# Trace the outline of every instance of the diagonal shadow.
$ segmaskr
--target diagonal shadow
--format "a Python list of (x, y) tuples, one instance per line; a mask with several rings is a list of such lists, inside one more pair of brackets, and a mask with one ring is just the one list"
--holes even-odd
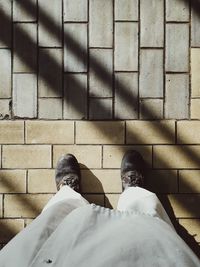
[[(107, 74), (103, 68), (102, 66), (95, 64), (94, 64), (95, 65), (94, 67), (98, 66), (96, 67), (98, 68), (97, 70), (106, 74)], [(48, 75), (48, 80), (50, 85), (52, 86), (53, 80), (54, 79), (49, 78), (49, 77)], [(82, 55), (83, 51), (82, 52), (80, 46), (78, 51), (80, 50), (81, 52), (80, 53), (76, 53), (77, 56), (80, 55), (78, 56)], [(71, 47), (72, 49), (77, 46), (77, 43), (75, 47), (75, 43), (73, 40)], [(23, 35), (26, 35), (21, 33), (23, 32), (19, 32), (19, 34), (21, 34), (22, 39), (26, 37)], [(27, 8), (28, 6), (27, 4), (31, 3), (29, 2), (24, 1), (24, 5), (25, 3)], [(75, 80), (74, 84), (76, 85), (77, 83)], [(130, 99), (127, 94), (127, 97), (130, 101)], [(45, 78), (47, 78), (46, 75)], [(50, 56), (49, 58), (51, 59)], [(94, 63), (96, 63), (95, 61)], [(22, 4), (22, 1), (21, 2)], [(52, 24), (51, 25), (52, 27)], [(26, 62), (26, 59), (25, 60)], [(29, 63), (30, 65), (30, 62)], [(99, 72), (98, 73), (99, 75)]]
[[(15, 183), (15, 187), (8, 179), (7, 180), (5, 174), (4, 176), (3, 183), (5, 187), (9, 188), (9, 193), (4, 192), (6, 193), (5, 194), (13, 195), (13, 192), (15, 192), (15, 194), (19, 192), (19, 196), (16, 200), (16, 202), (20, 205), (24, 207), (24, 205), (30, 209), (33, 215), (32, 217), (35, 218), (41, 211), (41, 209), (28, 199), (27, 200), (26, 194), (20, 192), (22, 191), (19, 185)], [(14, 237), (14, 232), (12, 228), (10, 228), (10, 226), (4, 222), (4, 220), (3, 218), (0, 222), (0, 243), (6, 244), (8, 241)], [(12, 220), (12, 218), (6, 218), (5, 220), (9, 219)]]
[[(69, 33), (65, 32), (64, 37), (67, 43), (67, 47), (74, 56), (81, 62), (83, 57), (84, 59), (87, 55), (87, 51), (81, 47), (73, 38)], [(90, 64), (92, 65), (93, 69), (99, 80), (103, 80), (105, 84), (109, 85), (110, 75), (105, 69), (103, 65), (94, 58), (90, 56)], [(132, 99), (130, 97), (129, 91), (127, 87), (119, 81), (118, 86), (123, 89), (120, 93), (119, 96), (124, 104), (130, 107), (134, 108), (134, 103), (138, 103), (136, 97)], [(48, 16), (43, 10), (40, 10), (40, 23), (44, 25), (47, 30), (51, 29), (52, 34), (58, 32), (58, 27)], [(155, 131), (160, 132), (161, 135), (169, 141), (173, 135), (170, 130), (166, 127), (160, 128), (156, 126), (152, 125), (155, 129)], [(15, 0), (20, 2), (21, 6), (28, 12), (34, 8), (34, 5), (29, 1), (23, 0)], [(196, 162), (197, 166), (199, 163), (199, 157), (195, 153), (190, 150), (186, 148), (184, 153), (185, 153)], [(73, 85), (76, 89), (77, 95), (80, 95), (82, 90), (82, 86), (76, 79), (72, 78)], [(45, 58), (48, 58), (50, 66), (55, 66), (55, 69), (59, 69), (61, 67), (59, 65), (50, 55), (46, 54)], [(54, 77), (49, 77), (49, 73), (44, 73), (43, 78), (53, 90), (55, 90), (52, 86)], [(0, 16), (2, 24), (0, 25), (5, 25), (9, 24), (9, 21), (1, 11)], [(23, 57), (22, 53), (20, 53), (19, 49), (15, 49), (15, 53), (24, 60), (27, 65), (30, 65), (30, 62), (28, 62), (27, 58)], [(29, 38), (21, 29), (18, 33), (19, 39), (24, 40)], [(151, 114), (151, 116), (156, 115), (148, 107), (144, 107), (144, 114)], [(77, 111), (81, 112), (80, 106), (76, 102), (72, 103), (72, 104)], [(141, 144), (143, 143), (142, 136), (138, 137), (134, 136), (138, 141), (141, 140)], [(99, 107), (103, 110), (105, 109), (99, 102)], [(5, 39), (1, 41), (7, 42)]]
[(198, 16), (200, 15), (200, 1), (198, 0), (180, 0), (186, 3), (189, 2), (191, 6), (192, 11)]
[[(85, 50), (81, 48), (77, 42), (67, 33), (65, 33), (65, 39), (68, 43), (68, 49), (81, 61), (82, 58), (85, 52)], [(99, 79), (103, 79), (105, 83), (110, 80), (110, 75), (106, 72), (103, 66), (93, 58), (90, 58), (90, 62), (92, 65), (95, 72)], [(51, 29), (52, 32), (57, 32), (58, 26), (54, 24), (48, 16), (44, 12), (40, 10), (40, 22), (45, 26), (47, 30)], [(134, 107), (134, 102), (137, 103), (137, 100), (133, 101), (130, 99), (128, 91), (126, 87), (122, 84), (119, 85), (124, 89), (120, 92), (120, 97), (123, 101), (127, 105)], [(193, 152), (187, 148), (184, 153), (188, 156), (193, 158), (197, 165), (199, 162), (198, 156)], [(156, 131), (162, 132), (162, 135), (168, 138), (172, 136), (170, 130), (166, 128), (165, 129), (156, 127)], [(4, 15), (2, 11), (0, 13), (0, 19), (1, 25), (9, 25), (9, 19)], [(28, 1), (20, 1), (24, 8), (29, 12), (31, 11), (31, 3)], [(43, 77), (51, 88), (52, 86), (52, 78), (50, 78), (48, 74), (47, 74), (43, 76)], [(81, 93), (82, 88), (80, 84), (74, 79), (73, 83), (76, 88), (78, 93)], [(51, 65), (52, 64), (57, 68), (61, 67), (54, 60), (51, 56), (47, 55)], [(24, 59), (23, 56), (18, 50), (15, 50), (15, 53), (18, 54), (27, 65), (31, 65), (25, 57)], [(28, 38), (26, 33), (21, 30), (17, 33), (20, 35), (19, 38), (26, 39)], [(147, 108), (146, 107), (144, 113), (148, 114), (152, 114), (152, 111)], [(76, 109), (81, 111), (79, 106), (76, 106), (76, 103), (72, 103)], [(141, 145), (143, 142), (142, 137), (134, 137), (141, 141)], [(8, 45), (7, 40), (4, 39), (4, 43)], [(1, 39), (3, 39), (2, 35)], [(101, 105), (99, 104), (102, 109)]]
[[(65, 32), (64, 37), (67, 43), (67, 46), (71, 53), (79, 59), (79, 61), (82, 61), (82, 58), (85, 58), (87, 52), (82, 48), (80, 46), (73, 38), (69, 33)], [(94, 58), (90, 57), (90, 62), (99, 80), (103, 80), (105, 83), (109, 82), (110, 77), (108, 72), (105, 70), (104, 66), (100, 63)], [(49, 17), (43, 10), (40, 10), (40, 22), (45, 26), (47, 30), (51, 29), (52, 34), (58, 32), (58, 27)], [(134, 108), (134, 103), (138, 103), (136, 98), (132, 100), (129, 93), (128, 89), (123, 83), (119, 82), (119, 87), (123, 89), (120, 94), (121, 99), (124, 104)], [(155, 129), (155, 131), (160, 132), (160, 134), (168, 140), (173, 139), (173, 135), (170, 130), (166, 127), (162, 127), (162, 128), (152, 125)], [(17, 0), (21, 5), (29, 14), (34, 7), (30, 1), (23, 0)], [(193, 152), (189, 149), (185, 147), (186, 148), (184, 152), (188, 157), (192, 158), (194, 162), (198, 165), (199, 163), (199, 157)], [(82, 86), (77, 80), (72, 78), (74, 87), (76, 88), (77, 95), (81, 94)], [(55, 62), (55, 61), (50, 55), (46, 55), (51, 65), (54, 65), (56, 69), (59, 68), (59, 64)], [(51, 88), (52, 86), (52, 79), (47, 73), (42, 76)], [(142, 137), (134, 136), (135, 140), (139, 143), (143, 144)], [(152, 111), (148, 108), (144, 108), (144, 113), (154, 115)], [(21, 34), (22, 39), (27, 38), (26, 34), (21, 31), (18, 33)], [(72, 103), (76, 110), (81, 111), (79, 106), (75, 103)], [(99, 107), (103, 110), (105, 109), (99, 102)], [(22, 56), (20, 52), (16, 50), (15, 52), (21, 56)], [(30, 63), (26, 61), (26, 65)], [(51, 89), (54, 90), (54, 88)], [(25, 60), (27, 59), (22, 59)]]
[[(67, 37), (70, 41), (71, 44), (69, 48), (74, 51), (74, 52), (77, 57), (81, 57), (85, 51), (81, 50), (81, 49), (75, 41), (68, 35)], [(107, 80), (108, 76), (107, 72), (104, 70), (103, 66), (99, 65), (97, 61), (96, 63), (94, 60), (93, 64), (97, 74), (99, 75), (99, 74), (103, 73), (102, 78), (104, 77), (105, 80)], [(51, 22), (51, 23), (45, 23), (47, 20), (48, 16), (43, 12), (42, 13), (42, 19), (42, 23), (44, 23), (46, 27), (49, 27), (51, 24), (51, 28), (53, 27), (53, 31), (57, 32), (57, 29), (53, 26), (58, 27)], [(26, 1), (21, 1), (21, 4), (25, 5), (26, 9), (29, 8), (30, 8), (29, 12), (31, 9), (31, 7), (30, 2)], [(52, 81), (53, 79), (47, 75), (44, 77), (46, 81), (48, 77), (48, 82), (52, 87)], [(25, 38), (26, 38), (26, 34), (21, 31), (18, 33), (21, 34), (22, 39)], [(132, 106), (132, 102), (130, 101), (129, 94), (125, 94), (127, 100), (128, 99), (129, 100), (129, 104), (131, 103)], [(74, 79), (74, 85), (78, 87), (76, 88), (79, 88), (79, 84)], [(50, 59), (55, 66), (55, 63), (51, 57), (49, 57), (49, 61)], [(26, 62), (29, 64), (30, 64), (30, 62)], [(70, 37), (72, 39), (69, 39)], [(27, 60), (25, 59), (24, 59), (25, 61)], [(77, 109), (79, 108), (77, 107), (76, 107)], [(163, 132), (166, 133), (166, 132), (167, 131)], [(14, 51), (17, 52), (19, 51)], [(81, 88), (80, 89), (81, 91)], [(148, 111), (149, 113), (149, 110)], [(142, 141), (141, 142), (142, 144)]]

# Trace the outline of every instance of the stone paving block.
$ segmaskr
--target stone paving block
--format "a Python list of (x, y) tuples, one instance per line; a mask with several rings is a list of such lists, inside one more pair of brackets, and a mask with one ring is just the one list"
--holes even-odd
[(175, 122), (173, 121), (127, 121), (126, 124), (126, 140), (127, 144), (173, 144), (175, 141)]
[(95, 120), (94, 119), (98, 120), (102, 119), (106, 120), (107, 119), (112, 119), (112, 111), (113, 99), (111, 98), (90, 98), (89, 119)]
[(121, 161), (125, 152), (129, 150), (133, 149), (141, 153), (147, 165), (147, 166), (151, 167), (152, 165), (152, 147), (150, 146), (113, 146), (107, 145), (103, 147), (103, 168), (120, 168), (121, 164)]
[(35, 72), (37, 67), (37, 24), (35, 23), (17, 23), (15, 24), (14, 25), (14, 31), (13, 35), (14, 41), (14, 45), (13, 49), (14, 53), (13, 64), (13, 71), (16, 72)]
[(57, 144), (73, 144), (74, 142), (74, 124), (73, 122), (65, 121), (26, 121), (26, 143), (37, 144), (52, 144), (50, 143)]
[(120, 195), (121, 194), (106, 194), (105, 197), (105, 207), (113, 209), (115, 209), (116, 211), (118, 202)]
[(132, 22), (116, 22), (115, 25), (115, 51), (114, 55), (115, 65), (115, 70), (118, 71), (137, 71), (138, 69), (138, 23)]
[(0, 170), (0, 193), (26, 193), (26, 171), (24, 170)]
[(199, 47), (200, 45), (200, 23), (199, 10), (198, 12), (199, 8), (200, 7), (196, 7), (196, 5), (195, 1), (192, 1), (191, 8), (191, 46), (194, 47)]
[(82, 174), (81, 187), (83, 192), (86, 193), (102, 193), (106, 192), (111, 193), (120, 193), (122, 190), (122, 185), (120, 175), (120, 171), (118, 170), (82, 170)]
[(82, 195), (89, 203), (93, 203), (97, 205), (99, 205), (103, 207), (104, 205), (104, 194), (82, 194)]
[(2, 167), (2, 146), (0, 144), (0, 154), (1, 152), (0, 157), (0, 167)]
[(3, 195), (0, 195), (0, 217), (2, 217), (3, 213)]
[(136, 73), (115, 73), (115, 99), (114, 103), (115, 113), (115, 118), (118, 119), (137, 119), (138, 117), (138, 74)]
[(24, 122), (22, 121), (1, 121), (0, 124), (0, 143), (3, 144), (19, 144), (24, 142)]
[(190, 194), (182, 194), (178, 195), (169, 195), (169, 200), (174, 212), (176, 217), (181, 218), (198, 218), (200, 215), (199, 204), (200, 206), (200, 195)]
[[(200, 223), (200, 219), (179, 219), (180, 226), (181, 224), (187, 231), (190, 236), (194, 237), (194, 238), (198, 244), (200, 241), (200, 232), (199, 227)], [(181, 231), (180, 229), (180, 233), (181, 235)]]
[[(62, 45), (62, 0), (52, 0), (46, 1), (42, 0), (38, 0), (38, 8), (39, 12), (38, 23), (38, 34), (39, 46), (48, 47), (61, 47)], [(48, 22), (47, 20), (48, 17)]]
[(12, 11), (12, 0), (0, 0), (0, 26), (1, 24), (0, 31), (0, 37), (1, 35), (0, 44), (0, 48), (5, 47), (11, 47), (11, 31), (12, 27), (11, 25), (12, 19), (11, 15)]
[(182, 144), (199, 144), (200, 142), (200, 121), (178, 121), (177, 124), (177, 143)]
[(2, 167), (5, 168), (13, 168), (11, 169), (18, 168), (50, 168), (51, 166), (51, 146), (47, 145), (4, 145), (2, 149)]
[(136, 21), (138, 20), (138, 0), (115, 0), (115, 20), (119, 20), (121, 21), (125, 20)]
[(64, 0), (64, 20), (65, 22), (70, 21), (85, 21), (85, 23), (88, 19), (88, 0), (72, 0), (74, 1), (68, 0)]
[(24, 118), (24, 117), (29, 118), (33, 118), (37, 117), (37, 78), (35, 74), (14, 74), (13, 77), (13, 113), (15, 117), (19, 117)]
[(159, 49), (142, 49), (141, 52), (140, 57), (141, 55), (140, 61), (141, 59), (140, 68), (140, 97), (163, 97), (163, 50)]
[(166, 75), (166, 80), (165, 101), (165, 118), (168, 119), (187, 119), (189, 116), (189, 75), (185, 74), (170, 74)]
[[(161, 146), (155, 146), (154, 149), (154, 153), (153, 157), (154, 167), (157, 168), (164, 168), (171, 169), (169, 168), (184, 169), (188, 169), (199, 168), (200, 147), (200, 146), (196, 145), (185, 145), (180, 146), (176, 145), (172, 146), (165, 146), (159, 145)], [(167, 158), (166, 155), (170, 155)]]
[(188, 72), (189, 70), (189, 24), (185, 23), (178, 24), (170, 23), (171, 24), (166, 24), (166, 71), (171, 72)]
[(39, 51), (39, 64), (38, 85), (38, 89), (39, 97), (57, 97), (62, 96), (62, 61), (63, 63), (62, 54), (62, 49), (48, 48), (40, 48)]
[(200, 193), (200, 185), (199, 180), (200, 174), (200, 170), (180, 170), (179, 173), (179, 189), (180, 193)]
[(189, 21), (189, 1), (184, 1), (180, 0), (176, 1), (172, 0), (167, 0), (166, 3), (166, 21)]
[(90, 71), (89, 80), (89, 90), (90, 96), (99, 97), (112, 97), (113, 94), (112, 90), (113, 76), (112, 78), (113, 72), (113, 53), (111, 49), (90, 49), (90, 68), (89, 73)]
[(113, 1), (111, 0), (90, 0), (89, 5), (89, 24), (90, 22), (89, 31), (89, 46), (92, 47), (112, 47), (113, 43)]
[(87, 58), (87, 47), (88, 43), (87, 38), (87, 24), (85, 23), (67, 23), (65, 24), (64, 25), (64, 34), (65, 32), (64, 39), (65, 44), (64, 49), (64, 68), (65, 72), (87, 72), (88, 65)]
[(11, 51), (7, 49), (0, 49), (0, 63), (1, 61), (0, 68), (0, 98), (7, 98), (11, 97)]
[(199, 73), (200, 65), (200, 48), (192, 48), (191, 51), (191, 96), (194, 97), (200, 97), (200, 77)]
[(191, 99), (191, 119), (200, 119), (200, 99)]
[(124, 142), (124, 122), (116, 122), (112, 121), (106, 122), (85, 122), (77, 121), (76, 124), (76, 143), (79, 144), (123, 144)]
[(5, 218), (15, 217), (18, 218), (25, 217), (34, 218), (39, 215), (40, 211), (41, 212), (45, 205), (52, 196), (52, 194), (14, 194), (10, 195), (6, 194), (5, 196), (4, 203), (4, 214)]
[(163, 194), (170, 193), (177, 193), (178, 191), (178, 180), (177, 171), (175, 170), (149, 170), (147, 174), (146, 175), (146, 188), (151, 191), (157, 193)]
[(141, 47), (163, 47), (164, 45), (164, 1), (162, 0), (153, 0), (145, 1), (147, 0), (142, 0), (140, 1), (141, 23), (141, 32), (140, 41)]
[(7, 99), (0, 99), (0, 120), (9, 119), (11, 119), (11, 113), (10, 104), (11, 100)]
[(86, 119), (87, 117), (87, 100), (88, 102), (87, 95), (88, 88), (87, 83), (87, 74), (65, 74), (64, 95), (64, 119)]
[(32, 22), (37, 20), (37, 0), (32, 0), (28, 5), (26, 0), (14, 0), (13, 3), (13, 21), (18, 22)]
[(28, 193), (55, 193), (57, 192), (55, 180), (55, 170), (51, 169), (39, 169), (35, 170), (28, 170)]
[(140, 102), (140, 118), (143, 119), (162, 119), (163, 117), (163, 100), (161, 99), (141, 99)]
[(53, 165), (55, 169), (58, 160), (61, 156), (66, 154), (69, 153), (74, 154), (77, 159), (79, 163), (81, 168), (101, 168), (101, 160), (102, 154), (101, 150), (102, 150), (101, 146), (95, 145), (67, 145), (63, 146), (59, 145), (54, 145), (53, 148)]
[(62, 98), (42, 98), (38, 100), (38, 117), (41, 119), (62, 119)]
[(5, 242), (5, 243), (9, 242), (12, 238), (22, 230), (23, 230), (24, 226), (24, 220), (22, 219), (0, 219), (0, 241), (1, 243)]

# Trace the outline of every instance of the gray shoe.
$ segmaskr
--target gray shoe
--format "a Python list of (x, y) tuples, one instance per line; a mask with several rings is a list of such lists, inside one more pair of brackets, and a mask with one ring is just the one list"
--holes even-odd
[(63, 156), (58, 160), (58, 161), (55, 173), (55, 177), (57, 189), (58, 191), (63, 185), (67, 185), (69, 186), (74, 190), (78, 192), (80, 192), (80, 184), (81, 174), (79, 165), (77, 159), (71, 154), (67, 154)]
[(139, 152), (138, 152), (134, 150), (129, 150), (131, 151), (127, 151), (123, 157), (121, 165), (121, 173), (122, 187), (123, 191), (129, 187), (134, 187), (138, 186), (140, 187), (144, 187), (144, 175), (143, 170), (145, 166), (144, 160), (143, 159)]

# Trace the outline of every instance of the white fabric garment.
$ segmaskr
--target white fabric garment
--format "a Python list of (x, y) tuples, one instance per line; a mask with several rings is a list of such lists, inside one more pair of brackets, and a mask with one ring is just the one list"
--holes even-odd
[(68, 186), (66, 185), (64, 186), (62, 186), (58, 192), (52, 197), (43, 209), (42, 213), (43, 212), (48, 208), (54, 205), (55, 204), (59, 203), (61, 201), (67, 201), (67, 205), (74, 206), (72, 207), (77, 208), (87, 204), (89, 204), (89, 202), (84, 198), (83, 198), (81, 194), (75, 191)]
[[(161, 203), (155, 194), (145, 189), (138, 187), (130, 187), (124, 191), (120, 196), (117, 207), (117, 210), (122, 211), (132, 211), (136, 213), (146, 214), (155, 217), (159, 217), (165, 221), (173, 227), (173, 226), (168, 216)], [(57, 193), (47, 204), (44, 208), (43, 211), (60, 201), (67, 200), (68, 204), (72, 205), (76, 208), (90, 203), (86, 199), (82, 197), (83, 196), (72, 189), (68, 186), (63, 186)]]
[(42, 212), (35, 220), (4, 247), (0, 253), (0, 267), (44, 267), (42, 266), (67, 267), (140, 267), (146, 266), (155, 267), (170, 267), (174, 266), (187, 267), (195, 267), (200, 266), (199, 260), (190, 249), (176, 233), (171, 223), (169, 218), (156, 195), (144, 189), (136, 187), (129, 188), (121, 194), (118, 205), (117, 210), (113, 210), (90, 204), (80, 195), (67, 186), (63, 186), (60, 190), (49, 202), (45, 207)]

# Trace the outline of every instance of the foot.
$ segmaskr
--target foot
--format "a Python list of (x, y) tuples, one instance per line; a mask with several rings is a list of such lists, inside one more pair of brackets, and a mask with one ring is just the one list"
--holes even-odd
[(81, 179), (80, 168), (77, 159), (71, 154), (66, 154), (60, 158), (57, 164), (55, 175), (55, 177), (57, 189), (58, 191), (63, 185), (67, 185), (69, 186), (73, 189), (78, 192), (80, 192), (80, 177)]
[(143, 187), (144, 185), (144, 176), (143, 171), (145, 164), (143, 159), (139, 152), (138, 152), (134, 150), (129, 150), (131, 151), (128, 151), (124, 154), (121, 165), (121, 171), (122, 187), (123, 191), (129, 187), (137, 187), (135, 186)]

